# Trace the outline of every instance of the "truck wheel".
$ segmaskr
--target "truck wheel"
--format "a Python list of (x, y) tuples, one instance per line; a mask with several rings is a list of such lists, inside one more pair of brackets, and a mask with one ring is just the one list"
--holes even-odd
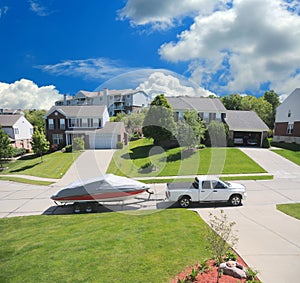
[(231, 197), (229, 201), (232, 206), (237, 206), (241, 205), (241, 197), (238, 195), (235, 195), (231, 196)]
[(82, 207), (80, 203), (74, 203), (73, 206), (73, 212), (77, 214), (82, 212)]
[(191, 202), (190, 198), (186, 196), (182, 197), (179, 201), (179, 205), (183, 208), (188, 208), (190, 206)]
[(90, 213), (93, 212), (94, 208), (92, 203), (87, 203), (85, 206), (85, 211), (86, 213)]

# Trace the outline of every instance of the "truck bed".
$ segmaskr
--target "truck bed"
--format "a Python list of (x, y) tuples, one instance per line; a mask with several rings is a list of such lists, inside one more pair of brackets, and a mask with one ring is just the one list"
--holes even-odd
[(168, 183), (167, 186), (169, 190), (180, 190), (185, 189), (183, 190), (188, 189), (194, 189), (193, 183), (191, 182), (174, 182), (172, 183)]

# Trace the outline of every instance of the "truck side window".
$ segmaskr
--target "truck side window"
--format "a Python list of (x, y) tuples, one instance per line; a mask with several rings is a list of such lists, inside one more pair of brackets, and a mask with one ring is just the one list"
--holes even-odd
[(203, 181), (202, 184), (202, 189), (211, 189), (210, 181)]
[(213, 187), (216, 189), (221, 189), (226, 188), (223, 184), (217, 181), (213, 181)]

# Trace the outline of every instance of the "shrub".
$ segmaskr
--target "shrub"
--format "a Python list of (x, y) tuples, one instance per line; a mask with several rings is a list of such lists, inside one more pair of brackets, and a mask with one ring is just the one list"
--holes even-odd
[(116, 147), (118, 149), (122, 149), (123, 147), (123, 143), (121, 142), (117, 142)]
[(263, 140), (262, 147), (265, 148), (270, 148), (270, 144), (269, 139), (265, 137)]
[(72, 152), (72, 145), (67, 145), (65, 148), (65, 152), (67, 153)]
[(24, 148), (13, 148), (13, 154), (12, 155), (13, 157), (20, 156), (26, 153), (26, 149)]
[(230, 147), (234, 147), (234, 143), (233, 139), (229, 138), (227, 142), (227, 146)]
[(84, 150), (84, 140), (82, 138), (78, 137), (77, 137), (73, 139), (73, 144), (72, 144), (74, 152), (75, 151)]

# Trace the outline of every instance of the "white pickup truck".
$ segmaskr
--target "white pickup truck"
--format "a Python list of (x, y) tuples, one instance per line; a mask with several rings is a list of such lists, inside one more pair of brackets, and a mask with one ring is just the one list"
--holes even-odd
[(196, 176), (193, 183), (188, 183), (176, 182), (167, 184), (166, 197), (166, 201), (174, 202), (178, 202), (181, 207), (186, 208), (190, 206), (192, 202), (204, 203), (207, 202), (227, 202), (234, 206), (238, 206), (242, 204), (242, 200), (245, 200), (247, 196), (246, 191), (246, 187), (241, 184), (222, 181), (217, 178), (214, 178), (206, 176)]

